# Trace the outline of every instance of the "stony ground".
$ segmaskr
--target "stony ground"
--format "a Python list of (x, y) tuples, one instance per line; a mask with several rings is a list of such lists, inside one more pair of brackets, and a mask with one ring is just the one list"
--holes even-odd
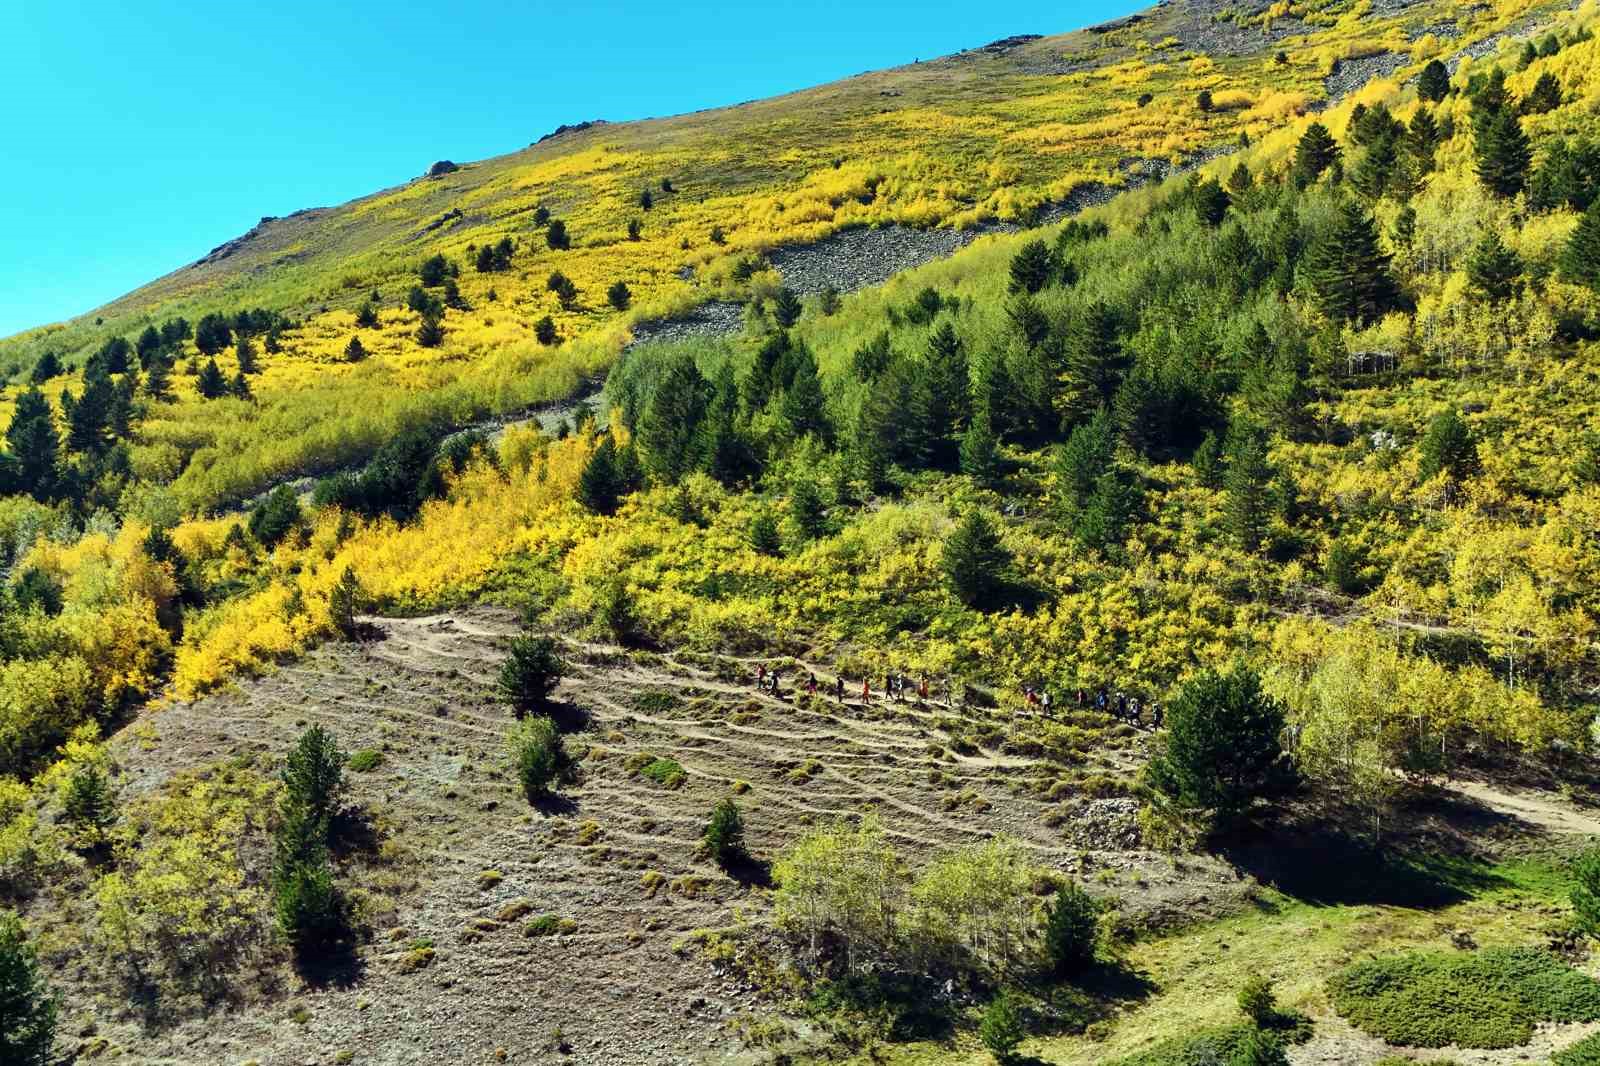
[[(579, 773), (557, 801), (531, 808), (503, 769), (502, 736), (510, 715), (493, 694), (493, 677), (517, 622), (508, 612), (476, 609), (448, 615), (377, 622), (381, 640), (327, 646), (235, 692), (147, 713), (117, 737), (129, 795), (156, 789), (183, 770), (249, 754), (269, 773), (301, 730), (316, 722), (334, 731), (344, 749), (382, 752), (377, 769), (351, 774), (353, 806), (376, 837), (343, 863), (341, 881), (373, 895), (372, 939), (349, 980), (313, 989), (275, 958), (231, 1010), (208, 1017), (140, 1015), (120, 1006), (116, 973), (102, 960), (80, 959), (70, 966), (68, 1023), (86, 1047), (121, 1049), (131, 1061), (178, 1064), (427, 1063), (443, 1062), (734, 1063), (754, 1060), (733, 1030), (746, 1013), (769, 1014), (772, 1007), (719, 971), (690, 943), (697, 931), (764, 925), (762, 890), (733, 880), (697, 854), (698, 836), (712, 804), (733, 793), (744, 810), (753, 854), (769, 859), (811, 825), (843, 813), (875, 811), (906, 853), (915, 858), (1005, 832), (1018, 836), (1043, 865), (1070, 870), (1137, 920), (1167, 920), (1225, 910), (1245, 886), (1216, 861), (1172, 861), (1132, 848), (1132, 801), (1061, 786), (1048, 798), (1029, 784), (1050, 767), (998, 748), (954, 749), (946, 707), (859, 701), (859, 680), (846, 703), (794, 694), (792, 665), (782, 699), (755, 692), (752, 661), (652, 653), (574, 642), (568, 650), (577, 668), (558, 693)], [(1104, 750), (1091, 753), (1078, 775), (1125, 781), (1141, 760), (1144, 734), (1106, 722)], [(636, 772), (644, 756), (672, 758), (686, 773), (674, 788)], [(548, 914), (558, 932), (527, 936), (528, 922)], [(419, 966), (423, 944), (435, 954)]]

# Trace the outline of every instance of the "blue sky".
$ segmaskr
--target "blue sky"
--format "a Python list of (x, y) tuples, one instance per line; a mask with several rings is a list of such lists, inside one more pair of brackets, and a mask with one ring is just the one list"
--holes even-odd
[(1143, 7), (1137, 0), (996, 4), (940, 1), (737, 6), (692, 0), (515, 5), (478, 0), (372, 3), (176, 3), (169, 0), (12, 0), (0, 86), (7, 113), (0, 125), (0, 336), (84, 312), (198, 257), (266, 216), (340, 202), (414, 177), (436, 158), (477, 159), (520, 148), (563, 122), (665, 115), (772, 95), (868, 70), (956, 51), (1016, 33), (1060, 33)]

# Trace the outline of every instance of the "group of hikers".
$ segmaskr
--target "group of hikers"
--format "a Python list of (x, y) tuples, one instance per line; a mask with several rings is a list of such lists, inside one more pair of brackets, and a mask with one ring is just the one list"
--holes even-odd
[[(1148, 725), (1153, 729), (1160, 729), (1165, 715), (1159, 703), (1119, 690), (1113, 692), (1102, 686), (1092, 694), (1082, 687), (1075, 690), (1074, 705), (1080, 709), (1090, 708), (1136, 726)], [(885, 673), (880, 691), (882, 700), (903, 703), (909, 697), (920, 703), (934, 703), (948, 708), (953, 705), (957, 687), (948, 679), (931, 681), (925, 672), (916, 681), (909, 676), (891, 671)], [(1026, 685), (1022, 689), (1023, 701), (1029, 709), (1050, 718), (1056, 703), (1048, 688)], [(820, 681), (814, 672), (809, 672), (796, 686), (809, 695), (816, 695), (820, 688), (832, 687), (834, 697), (841, 705), (848, 701), (846, 681), (842, 675), (834, 678), (831, 687)], [(756, 672), (756, 687), (778, 699), (782, 695), (783, 669), (760, 662)], [(873, 701), (872, 677), (863, 677), (859, 696), (862, 706), (869, 705)], [(974, 687), (963, 683), (959, 688), (962, 707), (971, 706)]]

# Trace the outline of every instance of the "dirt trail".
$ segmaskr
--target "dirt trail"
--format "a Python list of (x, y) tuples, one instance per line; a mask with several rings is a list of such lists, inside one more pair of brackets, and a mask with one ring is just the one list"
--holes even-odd
[(1582, 809), (1555, 793), (1525, 790), (1513, 791), (1483, 782), (1467, 781), (1453, 781), (1447, 787), (1447, 791), (1455, 792), (1498, 813), (1550, 833), (1569, 835), (1585, 835), (1600, 836), (1600, 813)]

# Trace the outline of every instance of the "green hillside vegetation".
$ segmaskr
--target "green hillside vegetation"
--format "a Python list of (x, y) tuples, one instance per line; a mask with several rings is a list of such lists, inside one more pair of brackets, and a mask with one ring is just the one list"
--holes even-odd
[[(496, 771), (542, 819), (610, 760), (660, 799), (711, 786), (684, 750), (606, 751), (622, 737), (568, 722), (559, 686), (596, 668), (716, 673), (690, 696), (706, 730), (744, 725), (703, 703), (777, 664), (796, 716), (832, 702), (906, 713), (937, 759), (987, 758), (1063, 827), (1075, 797), (1136, 799), (1143, 846), (1237, 863), (1307, 833), (1332, 856), (1209, 922), (1133, 925), (1072, 875), (1065, 827), (1050, 862), (1005, 832), (938, 849), (897, 831), (893, 802), (838, 821), (722, 797), (695, 846), (749, 891), (748, 924), (691, 941), (757, 987), (771, 1011), (826, 1020), (833, 1051), (910, 1062), (980, 1061), (1279, 1062), (1328, 1009), (1395, 1046), (1520, 1046), (1536, 1024), (1600, 1018), (1594, 982), (1539, 946), (1581, 944), (1563, 903), (1576, 876), (1553, 845), (1531, 856), (1444, 842), (1413, 823), (1446, 779), (1516, 767), (1583, 791), (1593, 748), (1600, 588), (1600, 127), (1600, 14), (1590, 2), (1441, 75), (1437, 39), (1405, 44), (1409, 65), (1329, 108), (1260, 112), (1276, 94), (1308, 91), (1361, 34), (1388, 41), (1409, 23), (1340, 4), (1288, 5), (1312, 35), (1289, 51), (1238, 57), (1168, 56), (1160, 16), (1110, 33), (925, 64), (715, 116), (587, 131), (315, 217), (317, 246), (254, 282), (227, 260), (127, 298), (104, 317), (12, 342), (13, 384), (0, 538), (9, 568), (0, 614), (0, 889), (32, 919), (74, 876), (90, 887), (58, 945), (96, 948), (214, 1005), (253, 956), (269, 911), (285, 958), (359, 949), (383, 906), (336, 844), (345, 758), (320, 726), (304, 734), (276, 785), (252, 757), (181, 775), (117, 804), (106, 734), (151, 700), (178, 704), (273, 671), (320, 641), (369, 637), (367, 616), (495, 604), (527, 623), (483, 688), (515, 712)], [(1232, 153), (1059, 222), (985, 236), (953, 255), (852, 295), (800, 297), (750, 256), (860, 221), (958, 225), (1017, 218), (1113, 166), (1127, 136), (1152, 156), (1229, 144)], [(741, 334), (622, 348), (630, 326), (715, 296), (747, 299)], [(483, 415), (571, 394), (580, 376), (605, 371), (603, 417), (576, 413), (555, 431), (450, 432)], [(845, 131), (876, 130), (883, 153), (910, 138), (915, 107), (916, 155), (824, 162)], [(457, 202), (476, 213), (415, 257), (396, 251), (418, 222)], [(1108, 85), (1195, 101), (1147, 131)], [(796, 739), (785, 786), (801, 790), (833, 769)], [(638, 687), (627, 720), (671, 721), (676, 694)], [(1083, 75), (1022, 72), (1064, 50), (1113, 64)], [(326, 474), (306, 491), (281, 486), (237, 514), (200, 514), (302, 473)], [(694, 899), (702, 882), (644, 869), (640, 889)], [(33, 985), (32, 951), (13, 929), (0, 962)], [(538, 239), (491, 225), (544, 204)], [(783, 825), (765, 858), (745, 835), (758, 818)], [(792, 136), (794, 173), (754, 166)], [(1527, 14), (1513, 4), (1468, 24), (1484, 32)], [(1472, 1013), (1441, 1009), (1465, 988), (1490, 990)], [(604, 860), (606, 828), (587, 820), (575, 832)], [(1478, 938), (1442, 955), (1436, 937), (1453, 926)], [(1111, 751), (1122, 775), (1090, 775), (1090, 756)], [(405, 973), (432, 966), (434, 944), (415, 944)], [(710, 158), (716, 180), (666, 162)], [(945, 811), (989, 802), (950, 788)], [(826, 104), (828, 121), (801, 122), (793, 108)], [(824, 211), (832, 181), (862, 184)], [(388, 764), (363, 748), (355, 777)], [(534, 338), (535, 314), (563, 341)]]

